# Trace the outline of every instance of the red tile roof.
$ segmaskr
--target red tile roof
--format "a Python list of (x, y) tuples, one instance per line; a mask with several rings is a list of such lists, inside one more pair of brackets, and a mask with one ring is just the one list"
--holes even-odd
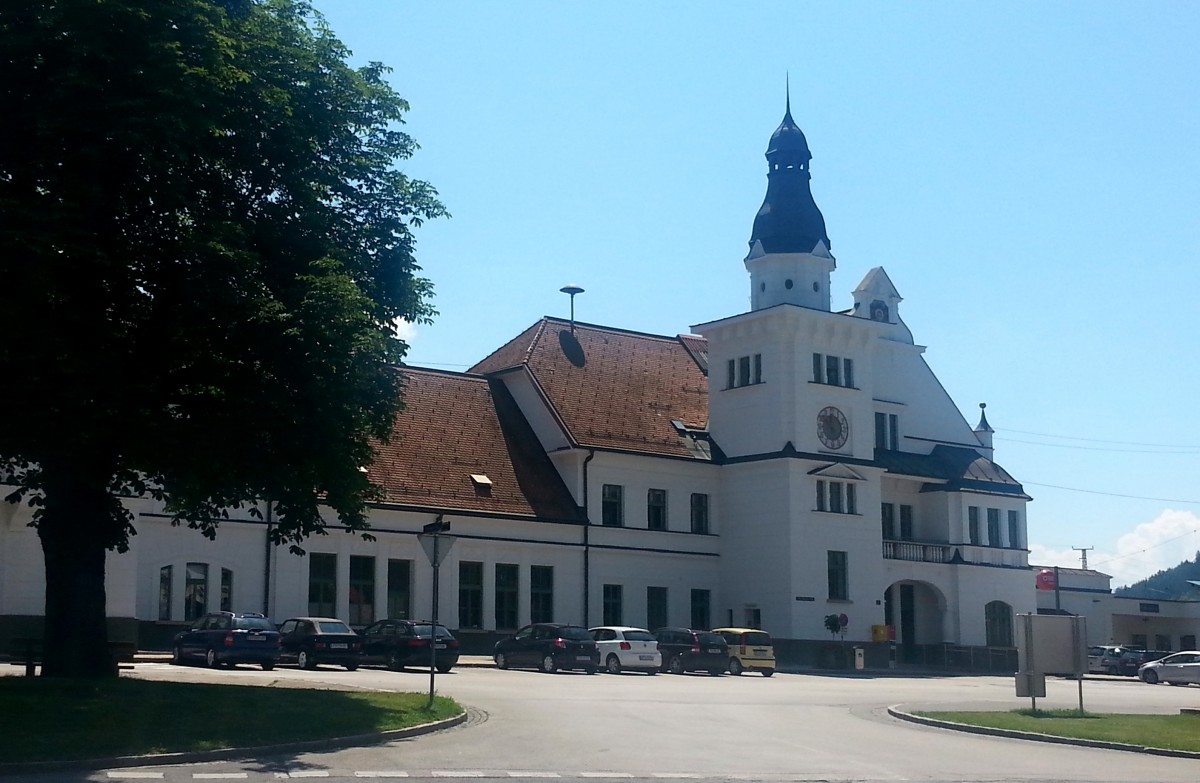
[(489, 374), (525, 365), (564, 423), (572, 440), (580, 446), (618, 449), (659, 455), (695, 458), (696, 454), (671, 422), (676, 420), (691, 428), (702, 430), (707, 428), (707, 378), (698, 360), (707, 353), (703, 339), (695, 336), (663, 337), (576, 322), (572, 342), (570, 322), (545, 317), (472, 368), (471, 372)]
[[(497, 515), (534, 517), (542, 519), (582, 521), (582, 513), (503, 384), (475, 375), (406, 368), (405, 410), (396, 417), (390, 442), (377, 447), (377, 456), (367, 473), (370, 479), (384, 489), (386, 503), (434, 509), (461, 510)], [(472, 474), (486, 476), (491, 483), (486, 492), (472, 478)]]

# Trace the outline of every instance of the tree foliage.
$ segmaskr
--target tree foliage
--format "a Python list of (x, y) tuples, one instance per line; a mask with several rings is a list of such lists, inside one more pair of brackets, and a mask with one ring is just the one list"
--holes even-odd
[[(98, 551), (102, 601), (104, 550), (125, 550), (135, 529), (119, 497), (149, 493), (165, 501), (175, 518), (212, 537), (228, 510), (268, 497), (277, 509), (276, 543), (298, 544), (324, 528), (323, 505), (353, 531), (365, 528), (365, 505), (375, 495), (362, 469), (372, 457), (371, 438), (385, 439), (399, 404), (402, 380), (395, 369), (408, 347), (395, 334), (395, 320), (429, 321), (431, 288), (415, 262), (412, 227), (445, 213), (433, 188), (395, 169), (417, 146), (399, 127), (408, 106), (386, 82), (382, 64), (351, 68), (347, 49), (303, 0), (8, 0), (0, 9), (0, 92), (5, 112), (0, 148), (0, 263), (6, 296), (0, 311), (0, 375), (4, 380), (0, 456), (14, 500), (32, 502), (47, 564), (47, 636), (82, 606), (53, 585), (63, 566), (95, 571)], [(79, 672), (81, 661), (48, 661), (46, 669)], [(87, 590), (95, 575), (67, 582), (69, 593)]]

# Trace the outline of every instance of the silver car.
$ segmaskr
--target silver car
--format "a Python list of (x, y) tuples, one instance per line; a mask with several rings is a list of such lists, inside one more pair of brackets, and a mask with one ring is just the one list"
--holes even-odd
[(1200, 651), (1184, 651), (1165, 656), (1157, 660), (1148, 662), (1139, 667), (1138, 676), (1141, 680), (1149, 684), (1164, 682), (1170, 684), (1179, 684), (1200, 683)]
[(606, 672), (618, 674), (625, 670), (640, 671), (653, 675), (658, 672), (662, 664), (662, 659), (657, 639), (648, 631), (640, 628), (618, 626), (602, 626), (589, 629), (589, 633), (596, 642), (600, 652), (600, 662)]

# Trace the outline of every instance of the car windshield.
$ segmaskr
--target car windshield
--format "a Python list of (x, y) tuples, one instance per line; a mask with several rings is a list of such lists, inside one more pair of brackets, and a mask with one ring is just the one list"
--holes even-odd
[(656, 641), (655, 637), (647, 631), (635, 630), (624, 631), (624, 638), (628, 641)]
[(702, 645), (726, 645), (724, 638), (718, 634), (704, 632), (706, 633), (697, 633), (697, 642)]
[(353, 632), (345, 623), (340, 621), (327, 620), (325, 621), (318, 621), (316, 624), (321, 634), (348, 634)]
[(234, 627), (239, 629), (254, 630), (274, 630), (275, 626), (267, 619), (263, 617), (243, 617), (235, 619)]
[(745, 634), (745, 643), (749, 645), (768, 646), (772, 644), (771, 636), (764, 632), (749, 632)]
[(592, 641), (591, 637), (587, 630), (581, 627), (573, 626), (567, 626), (559, 629), (556, 632), (559, 638), (578, 641)]
[[(418, 624), (413, 626), (414, 635), (418, 637), (428, 637), (430, 634), (430, 624)], [(436, 629), (435, 633), (437, 638), (453, 638), (449, 630), (444, 627), (439, 625)]]

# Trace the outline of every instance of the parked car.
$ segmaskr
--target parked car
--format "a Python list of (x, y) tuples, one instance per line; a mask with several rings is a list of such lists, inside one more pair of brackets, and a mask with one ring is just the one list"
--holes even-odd
[(1170, 654), (1170, 651), (1142, 650), (1124, 649), (1116, 664), (1117, 674), (1124, 676), (1137, 676), (1139, 670), (1142, 665), (1148, 662), (1160, 659)]
[[(1116, 645), (1098, 645), (1089, 647), (1088, 652), (1088, 673), (1107, 673), (1109, 665), (1116, 665), (1112, 662), (1119, 653), (1120, 647)], [(1106, 656), (1110, 657), (1106, 662)]]
[(1200, 651), (1182, 651), (1142, 664), (1139, 668), (1137, 673), (1139, 678), (1145, 682), (1151, 684), (1162, 682), (1181, 685), (1192, 683), (1200, 683)]
[(606, 671), (613, 674), (618, 674), (624, 670), (642, 671), (653, 676), (661, 669), (662, 659), (657, 639), (648, 631), (644, 629), (620, 626), (602, 626), (589, 629), (589, 633), (597, 645), (600, 659)]
[(498, 641), (494, 648), (493, 658), (498, 669), (525, 667), (538, 668), (545, 673), (553, 673), (559, 669), (570, 669), (581, 670), (593, 675), (599, 667), (599, 651), (596, 643), (584, 627), (553, 623), (535, 623), (521, 628), (515, 635)]
[(1123, 653), (1134, 650), (1141, 651), (1142, 648), (1129, 645), (1120, 645), (1115, 647), (1107, 648), (1101, 657), (1101, 667), (1105, 673), (1112, 675), (1119, 675), (1120, 660)]
[(657, 629), (653, 632), (658, 641), (663, 661), (663, 670), (676, 674), (681, 674), (691, 671), (707, 671), (710, 675), (719, 676), (727, 669), (729, 654), (729, 646), (723, 637), (710, 631), (666, 627)]
[(322, 664), (340, 665), (352, 672), (359, 667), (362, 657), (362, 640), (345, 622), (334, 618), (314, 617), (300, 617), (286, 620), (279, 627), (281, 650), (281, 661), (295, 662), (300, 669), (312, 669)]
[(191, 659), (201, 659), (211, 668), (242, 663), (260, 664), (263, 670), (271, 671), (280, 658), (280, 637), (273, 623), (261, 613), (213, 612), (205, 615), (195, 621), (190, 628), (175, 635), (173, 642), (172, 664), (182, 664)]
[(746, 670), (758, 672), (769, 678), (775, 673), (776, 664), (772, 638), (768, 633), (759, 629), (741, 628), (717, 628), (713, 632), (723, 636), (729, 647), (729, 658), (727, 668), (730, 674), (739, 675)]
[(435, 669), (441, 673), (447, 673), (457, 664), (459, 656), (459, 642), (445, 626), (424, 621), (415, 621), (396, 619), (379, 620), (360, 631), (364, 663), (381, 663), (393, 670), (401, 670), (408, 666), (428, 667), (431, 659), (430, 640), (434, 639), (433, 660)]

